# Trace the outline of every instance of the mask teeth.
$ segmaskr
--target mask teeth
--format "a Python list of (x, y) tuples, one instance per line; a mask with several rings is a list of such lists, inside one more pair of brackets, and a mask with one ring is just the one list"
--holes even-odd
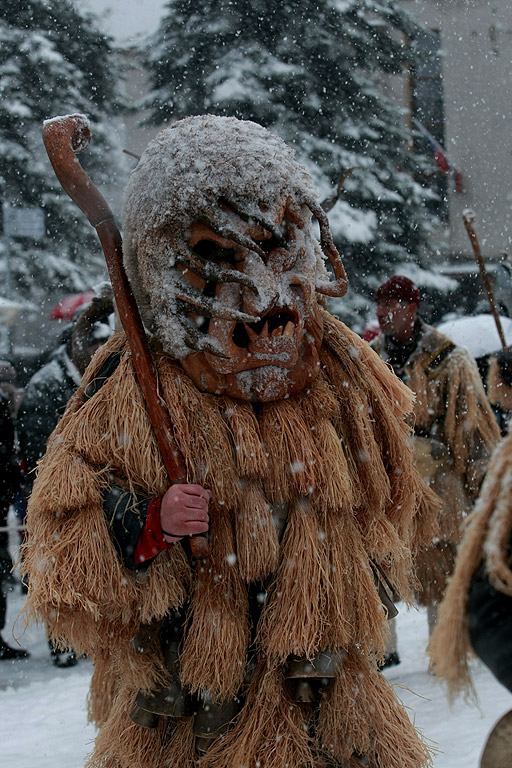
[(284, 328), (283, 333), (282, 335), (285, 336), (290, 339), (294, 337), (295, 331), (295, 325), (292, 321), (288, 321), (288, 322)]
[(254, 331), (248, 324), (245, 324), (245, 328), (248, 336), (251, 342), (255, 341), (259, 338), (259, 334)]

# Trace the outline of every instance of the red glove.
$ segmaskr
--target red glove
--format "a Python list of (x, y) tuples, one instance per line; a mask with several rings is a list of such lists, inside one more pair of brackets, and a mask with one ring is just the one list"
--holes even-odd
[(155, 497), (149, 504), (147, 511), (146, 520), (134, 550), (134, 562), (139, 565), (153, 559), (162, 551), (170, 548), (172, 544), (165, 541), (160, 526), (160, 510), (162, 497)]
[(208, 514), (208, 505), (212, 492), (199, 485), (191, 484), (177, 484), (170, 487), (163, 497), (155, 497), (150, 503), (147, 511), (146, 522), (135, 547), (134, 560), (137, 565), (153, 559), (162, 551), (169, 548), (183, 537), (207, 532), (209, 519)]

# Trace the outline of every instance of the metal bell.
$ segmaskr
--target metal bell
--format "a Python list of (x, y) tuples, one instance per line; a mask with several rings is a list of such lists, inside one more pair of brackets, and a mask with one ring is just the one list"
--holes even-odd
[(228, 701), (218, 702), (214, 702), (208, 692), (203, 694), (202, 699), (198, 704), (194, 721), (194, 734), (196, 737), (196, 748), (198, 752), (204, 754), (214, 740), (227, 731), (230, 723), (240, 710), (241, 706), (241, 701), (234, 697)]
[(317, 695), (310, 681), (306, 679), (296, 678), (294, 681), (294, 686), (292, 696), (294, 701), (300, 703), (311, 703), (317, 701)]
[[(169, 717), (179, 717), (189, 714), (188, 710), (186, 692), (182, 689), (179, 677), (178, 650), (180, 644), (176, 641), (169, 641), (165, 643), (164, 654), (165, 665), (171, 676), (170, 682), (166, 685), (158, 687), (148, 693), (141, 691), (137, 694), (135, 708), (129, 717), (138, 724), (143, 725), (141, 721), (146, 719), (142, 712)], [(151, 718), (147, 718), (148, 722), (152, 722)], [(152, 725), (143, 727), (157, 727)]]
[(159, 719), (158, 715), (148, 711), (136, 704), (130, 715), (130, 719), (137, 725), (146, 728), (154, 729), (158, 727)]
[(153, 690), (149, 694), (145, 694), (141, 691), (137, 694), (135, 707), (157, 715), (171, 717), (178, 717), (187, 715), (186, 696), (179, 683), (173, 680), (169, 685)]
[(288, 659), (285, 675), (285, 679), (313, 679), (326, 678), (328, 679), (336, 677), (341, 663), (346, 656), (346, 652), (341, 649), (333, 652), (328, 650), (320, 652), (318, 655), (310, 659), (293, 656)]

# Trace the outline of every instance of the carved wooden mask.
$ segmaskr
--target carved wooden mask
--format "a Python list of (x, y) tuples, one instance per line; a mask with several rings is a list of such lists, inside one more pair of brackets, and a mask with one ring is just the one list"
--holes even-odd
[(183, 273), (193, 289), (182, 296), (184, 309), (196, 328), (189, 343), (203, 347), (207, 340), (209, 351), (199, 351), (181, 360), (182, 366), (201, 390), (254, 401), (275, 400), (299, 391), (316, 377), (319, 367), (318, 351), (322, 342), (323, 328), (315, 293), (317, 255), (307, 248), (306, 220), (311, 218), (308, 210), (295, 208), (288, 198), (276, 211), (263, 211), (259, 221), (247, 220), (225, 203), (221, 206), (232, 222), (232, 233), (215, 226), (197, 222), (192, 225), (189, 246), (197, 264), (210, 264), (210, 280), (203, 278), (190, 264)]
[[(341, 260), (333, 244), (325, 214), (317, 204), (311, 178), (293, 158), (293, 153), (282, 141), (255, 124), (210, 115), (181, 120), (158, 136), (141, 160), (139, 178), (135, 178), (125, 206), (125, 262), (147, 326), (157, 335), (166, 351), (178, 360), (200, 390), (252, 401), (274, 401), (300, 391), (317, 377), (323, 330), (316, 294), (343, 296), (347, 287)], [(330, 281), (323, 262), (325, 254), (332, 263), (335, 279)], [(320, 241), (315, 237), (312, 225), (313, 214), (320, 224)], [(201, 179), (194, 171), (194, 163), (207, 171)], [(196, 141), (198, 159), (189, 146)]]

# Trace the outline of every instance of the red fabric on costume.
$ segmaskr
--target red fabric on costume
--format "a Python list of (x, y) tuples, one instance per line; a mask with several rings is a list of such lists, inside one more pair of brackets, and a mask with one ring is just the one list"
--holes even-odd
[(148, 507), (145, 524), (140, 535), (135, 548), (134, 557), (135, 564), (140, 564), (152, 559), (157, 556), (160, 552), (173, 546), (173, 544), (165, 541), (162, 532), (160, 522), (160, 510), (162, 497), (155, 497), (151, 501)]

